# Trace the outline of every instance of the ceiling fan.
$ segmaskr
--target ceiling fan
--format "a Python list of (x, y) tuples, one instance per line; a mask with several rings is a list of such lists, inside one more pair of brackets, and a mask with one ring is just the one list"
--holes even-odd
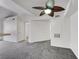
[(62, 7), (58, 6), (54, 6), (55, 2), (54, 0), (48, 0), (45, 5), (45, 7), (38, 6), (34, 7), (32, 7), (32, 8), (40, 10), (44, 10), (40, 13), (40, 17), (41, 16), (45, 14), (47, 14), (52, 17), (54, 16), (54, 12), (60, 12), (66, 10)]

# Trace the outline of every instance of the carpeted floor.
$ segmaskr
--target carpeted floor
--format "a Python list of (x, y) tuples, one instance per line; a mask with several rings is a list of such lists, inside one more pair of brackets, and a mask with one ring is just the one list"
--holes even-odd
[(57, 47), (51, 47), (50, 45), (50, 41), (47, 41), (35, 43), (30, 43), (24, 42), (16, 43), (10, 42), (0, 41), (0, 59), (78, 59), (76, 57), (70, 49), (61, 48)]

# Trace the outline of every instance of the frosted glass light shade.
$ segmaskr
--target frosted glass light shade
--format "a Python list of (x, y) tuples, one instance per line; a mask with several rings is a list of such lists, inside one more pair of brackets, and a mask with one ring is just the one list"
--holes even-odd
[(51, 13), (51, 9), (47, 9), (43, 11), (46, 13), (44, 14), (50, 14)]
[(48, 0), (46, 4), (47, 8), (53, 8), (55, 1), (53, 0)]

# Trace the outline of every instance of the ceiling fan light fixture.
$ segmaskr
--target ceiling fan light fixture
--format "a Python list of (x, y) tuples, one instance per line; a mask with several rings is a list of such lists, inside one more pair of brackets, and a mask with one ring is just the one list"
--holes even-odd
[(44, 10), (45, 14), (50, 14), (52, 12), (51, 9), (48, 9)]

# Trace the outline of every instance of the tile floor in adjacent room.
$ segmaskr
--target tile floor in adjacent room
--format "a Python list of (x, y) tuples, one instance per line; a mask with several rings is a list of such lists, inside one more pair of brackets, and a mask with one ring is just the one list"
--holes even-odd
[(50, 44), (50, 41), (47, 41), (35, 43), (30, 43), (24, 42), (16, 43), (10, 42), (0, 41), (0, 59), (78, 59), (76, 57), (70, 49), (61, 48), (52, 46), (51, 48)]

